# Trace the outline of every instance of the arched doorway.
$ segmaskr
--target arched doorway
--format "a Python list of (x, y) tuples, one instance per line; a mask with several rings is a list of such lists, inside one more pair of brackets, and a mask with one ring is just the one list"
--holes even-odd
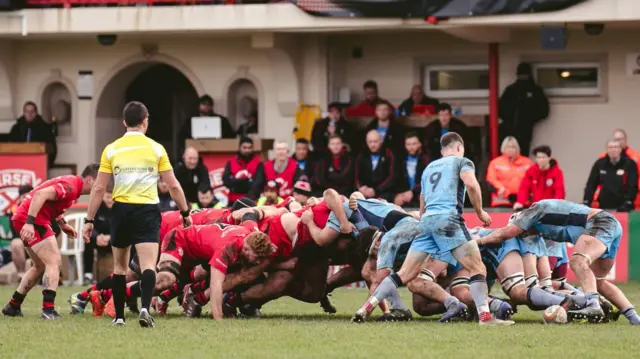
[(229, 86), (227, 97), (228, 101), (228, 112), (233, 127), (237, 129), (241, 125), (245, 123), (252, 115), (257, 115), (258, 122), (260, 118), (258, 112), (258, 92), (254, 83), (250, 80), (243, 78), (235, 81)]
[(110, 142), (122, 135), (124, 129), (122, 125), (122, 111), (125, 104), (129, 101), (140, 101), (146, 105), (150, 114), (150, 122), (147, 135), (163, 145), (172, 159), (177, 159), (181, 155), (176, 152), (178, 148), (178, 133), (185, 120), (198, 113), (198, 94), (193, 85), (185, 75), (174, 67), (164, 63), (156, 62), (144, 62), (131, 65), (118, 72), (106, 85), (98, 102), (96, 117), (96, 145), (97, 151), (101, 151)]

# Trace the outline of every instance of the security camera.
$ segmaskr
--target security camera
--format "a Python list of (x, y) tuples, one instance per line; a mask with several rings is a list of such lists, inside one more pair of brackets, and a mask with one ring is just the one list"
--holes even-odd
[(589, 35), (596, 36), (602, 34), (604, 30), (605, 26), (603, 23), (586, 23), (585, 22), (584, 27), (585, 32)]
[(97, 35), (97, 40), (101, 46), (111, 46), (115, 44), (117, 40), (117, 35), (113, 34), (99, 34), (101, 35)]

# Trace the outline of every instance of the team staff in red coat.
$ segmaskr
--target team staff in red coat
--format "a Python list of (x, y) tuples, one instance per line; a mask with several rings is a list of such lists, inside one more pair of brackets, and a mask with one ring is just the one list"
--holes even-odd
[(225, 166), (223, 176), (223, 183), (230, 191), (228, 197), (230, 207), (237, 200), (243, 197), (249, 197), (255, 200), (259, 198), (265, 183), (264, 167), (259, 154), (254, 153), (252, 139), (245, 137), (240, 139), (238, 152)]
[(393, 153), (390, 149), (383, 148), (382, 143), (382, 138), (377, 130), (373, 129), (366, 134), (366, 141), (367, 147), (358, 157), (356, 162), (355, 177), (356, 188), (367, 198), (382, 198), (390, 202), (394, 202), (397, 175), (396, 160)]
[(315, 167), (315, 172), (312, 178), (313, 192), (317, 197), (321, 196), (325, 190), (332, 188), (341, 195), (348, 196), (353, 192), (354, 184), (354, 161), (350, 153), (346, 151), (342, 138), (338, 135), (331, 135), (328, 144), (329, 153), (319, 160)]
[(546, 199), (565, 199), (565, 190), (563, 173), (555, 159), (551, 158), (551, 147), (544, 145), (534, 148), (532, 152), (535, 156), (536, 163), (530, 166), (523, 178), (520, 185), (516, 203), (514, 204), (513, 209), (517, 210), (536, 202)]
[(265, 163), (264, 168), (266, 181), (275, 181), (280, 185), (279, 196), (286, 200), (291, 194), (292, 196), (294, 183), (298, 181), (301, 175), (301, 172), (296, 161), (288, 156), (290, 146), (285, 142), (276, 142), (274, 145), (275, 158)]

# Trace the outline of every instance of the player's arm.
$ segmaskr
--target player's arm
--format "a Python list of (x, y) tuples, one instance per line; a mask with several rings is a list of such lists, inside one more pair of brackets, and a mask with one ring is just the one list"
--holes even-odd
[(349, 229), (349, 234), (351, 231), (351, 226), (343, 206), (343, 202), (341, 197), (335, 190), (331, 189), (326, 189), (323, 194), (324, 201), (329, 209), (333, 212), (335, 216), (338, 220), (340, 224), (341, 230), (344, 229), (346, 230)]
[(478, 239), (476, 243), (480, 246), (485, 245), (494, 245), (499, 244), (510, 238), (514, 238), (524, 232), (524, 230), (516, 225), (512, 224), (508, 224), (507, 226), (499, 229), (484, 237)]
[(423, 216), (425, 212), (425, 204), (424, 195), (422, 194), (420, 194), (420, 207), (419, 214), (421, 218)]
[(214, 320), (222, 320), (223, 318), (222, 306), (223, 296), (223, 284), (225, 280), (226, 274), (222, 272), (217, 268), (215, 266), (211, 266), (210, 277), (210, 297), (212, 314)]
[(270, 259), (264, 259), (258, 264), (254, 266), (248, 268), (244, 268), (239, 271), (235, 273), (230, 273), (226, 275), (223, 284), (223, 292), (231, 290), (241, 285), (245, 285), (250, 283), (256, 280), (259, 276), (263, 274), (266, 270), (272, 263)]
[(469, 198), (471, 202), (476, 213), (480, 214), (483, 210), (482, 205), (481, 189), (478, 181), (473, 170), (465, 170), (460, 173), (460, 177), (463, 182), (467, 188)]
[(337, 239), (340, 234), (341, 233), (328, 226), (323, 229), (319, 228), (314, 222), (312, 213), (309, 208), (302, 216), (301, 221), (307, 226), (312, 237), (318, 246), (322, 247), (326, 246), (330, 244)]
[[(28, 212), (29, 219), (27, 223), (32, 225), (35, 218), (39, 212), (46, 201), (52, 201), (57, 199), (57, 194), (56, 190), (52, 187), (48, 187), (34, 193)], [(28, 223), (31, 221), (32, 223)]]
[(168, 185), (171, 198), (175, 201), (180, 211), (184, 212), (189, 210), (184, 192), (174, 173), (172, 169), (160, 172), (159, 173), (161, 179)]

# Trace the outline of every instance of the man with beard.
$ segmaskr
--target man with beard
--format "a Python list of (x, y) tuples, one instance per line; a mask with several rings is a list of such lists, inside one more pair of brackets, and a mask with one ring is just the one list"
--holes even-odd
[[(199, 98), (199, 110), (198, 117), (220, 117), (222, 138), (235, 138), (235, 133), (227, 117), (214, 112), (214, 101), (212, 97), (206, 94)], [(184, 121), (184, 122), (180, 130), (179, 139), (179, 153), (183, 152), (186, 140), (193, 138), (192, 135), (191, 116)]]
[(243, 197), (249, 197), (256, 200), (259, 197), (265, 181), (264, 172), (264, 168), (259, 154), (254, 153), (253, 148), (253, 140), (244, 136), (239, 142), (239, 149), (237, 155), (226, 163), (224, 170), (223, 177), (223, 184), (230, 190), (228, 198), (230, 207), (237, 200)]

